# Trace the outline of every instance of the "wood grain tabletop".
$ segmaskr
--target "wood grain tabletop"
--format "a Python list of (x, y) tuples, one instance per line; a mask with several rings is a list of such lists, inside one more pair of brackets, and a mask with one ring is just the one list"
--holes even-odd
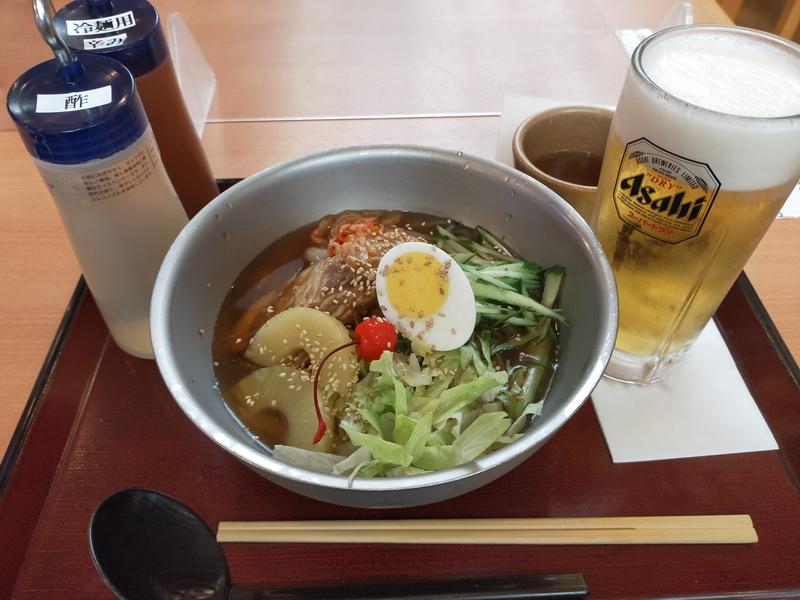
[[(217, 77), (217, 91), (202, 140), (218, 178), (240, 178), (279, 162), (311, 152), (340, 146), (398, 142), (440, 146), (493, 157), (504, 95), (511, 94), (546, 96), (566, 101), (615, 103), (624, 78), (627, 58), (613, 32), (621, 28), (656, 27), (674, 3), (670, 0), (543, 0), (539, 1), (415, 0), (409, 2), (349, 0), (273, 0), (269, 2), (196, 0), (157, 0), (162, 16), (178, 10), (195, 36)], [(4, 111), (0, 116), (0, 369), (0, 451), (6, 447), (80, 273), (53, 202)], [(772, 227), (745, 269), (795, 358), (800, 357), (800, 317), (796, 309), (800, 278), (795, 262), (800, 253), (800, 220), (781, 220)], [(17, 75), (49, 55), (33, 29), (29, 0), (6, 0), (0, 15), (0, 89), (4, 94)], [(694, 0), (696, 22), (729, 22), (714, 0)]]

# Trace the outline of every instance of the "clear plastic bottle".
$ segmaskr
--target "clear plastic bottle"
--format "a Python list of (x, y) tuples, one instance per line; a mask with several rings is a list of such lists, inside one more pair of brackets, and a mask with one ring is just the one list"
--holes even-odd
[(37, 65), (25, 73), (11, 86), (8, 96), (8, 109), (56, 204), (88, 285), (115, 342), (125, 351), (138, 357), (153, 358), (148, 319), (151, 293), (160, 264), (170, 245), (187, 221), (187, 217), (162, 163), (157, 145), (129, 71), (117, 61), (97, 55), (86, 55), (77, 60), (53, 60)]

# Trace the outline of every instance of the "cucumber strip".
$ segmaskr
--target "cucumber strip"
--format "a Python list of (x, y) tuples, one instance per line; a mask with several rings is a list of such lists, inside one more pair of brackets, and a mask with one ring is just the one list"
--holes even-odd
[(488, 243), (492, 246), (498, 251), (510, 257), (514, 256), (504, 244), (488, 231), (481, 226), (479, 224), (476, 229), (483, 240)]
[[(437, 225), (437, 232), (442, 237), (441, 241), (445, 243), (448, 248), (453, 248), (456, 253), (463, 253), (470, 254), (471, 252), (465, 247), (459, 241), (451, 232), (439, 225)], [(452, 254), (453, 252), (448, 251)]]
[(544, 288), (542, 294), (542, 304), (551, 309), (554, 305), (564, 277), (565, 271), (564, 267), (560, 266), (554, 266), (545, 273)]
[(515, 291), (515, 288), (511, 285), (497, 278), (490, 276), (475, 268), (468, 265), (462, 265), (462, 270), (464, 270), (467, 275), (468, 279), (472, 282), (478, 279), (482, 280), (490, 284), (506, 290)]
[(507, 260), (508, 257), (502, 254), (497, 252), (492, 249), (473, 240), (466, 240), (462, 244), (472, 251), (489, 260)]
[(474, 282), (472, 286), (476, 299), (486, 299), (493, 300), (525, 309), (531, 310), (543, 316), (548, 317), (563, 322), (565, 321), (564, 317), (557, 311), (551, 308), (547, 307), (527, 296), (514, 292), (496, 288), (482, 283)]
[[(536, 338), (540, 334), (535, 328), (531, 328), (523, 335), (516, 336), (507, 342), (502, 343), (492, 347), (491, 352), (492, 355), (510, 350), (516, 349), (527, 344)], [(515, 339), (517, 337), (520, 339)]]
[(478, 303), (476, 306), (476, 311), (480, 317), (485, 317), (494, 321), (495, 326), (507, 324), (525, 327), (535, 327), (539, 325), (539, 321), (530, 317), (526, 317), (523, 313), (505, 310), (485, 304)]

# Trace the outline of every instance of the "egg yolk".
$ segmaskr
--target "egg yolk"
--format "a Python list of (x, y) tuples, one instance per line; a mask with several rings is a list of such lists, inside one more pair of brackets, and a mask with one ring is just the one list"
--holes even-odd
[(387, 292), (388, 300), (400, 316), (412, 319), (428, 317), (435, 314), (442, 306), (448, 294), (448, 282), (447, 267), (430, 255), (422, 252), (410, 252), (397, 257), (386, 272)]

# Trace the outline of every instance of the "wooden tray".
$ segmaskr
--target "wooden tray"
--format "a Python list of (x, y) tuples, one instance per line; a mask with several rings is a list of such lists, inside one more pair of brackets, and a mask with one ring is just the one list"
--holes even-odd
[(219, 520), (390, 517), (515, 517), (751, 513), (761, 542), (754, 545), (720, 546), (445, 546), (230, 544), (225, 547), (233, 581), (238, 585), (281, 586), (389, 580), (438, 579), (553, 572), (582, 572), (596, 597), (800, 596), (800, 394), (798, 369), (743, 275), (727, 296), (716, 317), (737, 364), (780, 445), (779, 451), (618, 465), (612, 463), (590, 401), (538, 453), (507, 476), (475, 492), (450, 501), (413, 509), (374, 512), (328, 505), (293, 494), (259, 477), (203, 436), (180, 411), (165, 388), (154, 362), (132, 358), (118, 349), (110, 339), (91, 296), (80, 283), (0, 471), (0, 598), (41, 599), (65, 598), (106, 599), (111, 597), (93, 568), (87, 546), (87, 524), (97, 502), (122, 487), (146, 487), (164, 491), (189, 504), (214, 529)]

